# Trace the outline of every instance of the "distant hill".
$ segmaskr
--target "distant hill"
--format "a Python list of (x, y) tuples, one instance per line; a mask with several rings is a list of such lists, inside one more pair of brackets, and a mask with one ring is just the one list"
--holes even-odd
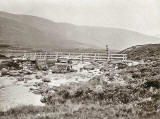
[(159, 59), (160, 57), (160, 44), (149, 44), (145, 45), (140, 45), (131, 47), (124, 50), (119, 53), (126, 53), (128, 55), (128, 59), (136, 60), (145, 59), (143, 60), (152, 59)]
[(19, 46), (25, 47), (44, 48), (50, 49), (57, 48), (104, 48), (107, 43), (111, 49), (122, 49), (135, 45), (147, 44), (152, 43), (160, 43), (160, 39), (155, 37), (149, 36), (132, 31), (122, 29), (103, 27), (78, 26), (70, 24), (64, 23), (58, 23), (42, 18), (33, 16), (25, 15), (17, 15), (4, 12), (0, 12), (0, 43), (4, 43)]
[(38, 28), (35, 27), (27, 24), (27, 23), (20, 22), (16, 20), (11, 19), (9, 18), (1, 17), (1, 14), (0, 17), (0, 43), (7, 44), (11, 45), (16, 46), (36, 48), (51, 48), (51, 49), (56, 47), (57, 48), (65, 48), (72, 47), (70, 48), (83, 47), (91, 47), (84, 44), (69, 40), (70, 41), (62, 40), (64, 39), (60, 37), (62, 36), (59, 36), (53, 33), (52, 35), (49, 35), (47, 31), (46, 32), (38, 29)]

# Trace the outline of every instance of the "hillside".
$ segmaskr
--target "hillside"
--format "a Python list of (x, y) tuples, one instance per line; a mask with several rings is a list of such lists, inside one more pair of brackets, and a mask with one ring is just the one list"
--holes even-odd
[(135, 32), (127, 30), (114, 28), (102, 27), (77, 26), (75, 25), (64, 23), (58, 23), (42, 18), (33, 16), (25, 15), (18, 15), (2, 12), (0, 12), (0, 41), (4, 43), (9, 43), (13, 44), (24, 45), (25, 43), (25, 47), (48, 48), (52, 49), (53, 48), (104, 48), (107, 43), (111, 49), (122, 49), (135, 45), (147, 44), (152, 43), (159, 43), (160, 39), (155, 37), (149, 36)]
[(145, 60), (150, 59), (156, 59), (158, 58), (159, 60), (160, 56), (160, 44), (146, 44), (148, 45), (135, 46), (128, 48), (120, 52), (122, 53), (126, 53), (128, 55), (128, 59), (136, 60), (145, 59)]
[(60, 36), (57, 34), (53, 32), (52, 34), (49, 34), (47, 31), (41, 30), (34, 26), (20, 21), (21, 19), (17, 17), (15, 20), (12, 14), (10, 17), (4, 17), (4, 15), (1, 16), (1, 13), (0, 15), (0, 43), (12, 46), (30, 47), (33, 48), (44, 48), (48, 49), (57, 48), (70, 48), (68, 47), (74, 48), (81, 47), (86, 48), (90, 48), (91, 46), (80, 43), (75, 41), (67, 40), (69, 41), (63, 40), (62, 36)]

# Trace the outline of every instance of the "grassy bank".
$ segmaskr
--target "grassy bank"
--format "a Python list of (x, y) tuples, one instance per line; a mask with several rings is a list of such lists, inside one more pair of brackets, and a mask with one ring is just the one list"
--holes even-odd
[(144, 116), (142, 111), (138, 116), (138, 109), (132, 106), (126, 105), (121, 104), (113, 106), (109, 106), (103, 105), (105, 106), (101, 106), (98, 104), (92, 104), (88, 105), (80, 104), (66, 104), (64, 105), (55, 105), (54, 107), (52, 106), (39, 107), (35, 106), (24, 106), (15, 108), (10, 110), (6, 112), (0, 112), (0, 118), (3, 119), (123, 119), (159, 119), (160, 115), (159, 113), (153, 112)]

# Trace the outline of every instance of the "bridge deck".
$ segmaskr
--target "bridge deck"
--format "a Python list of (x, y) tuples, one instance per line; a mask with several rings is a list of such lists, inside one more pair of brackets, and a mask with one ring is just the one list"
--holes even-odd
[(71, 52), (73, 53), (60, 52), (57, 52), (53, 53), (25, 53), (23, 57), (24, 58), (32, 60), (45, 60), (45, 59), (49, 60), (64, 59), (79, 60), (92, 60), (99, 61), (114, 60), (127, 60), (127, 54), (108, 54), (108, 55), (105, 53), (75, 53)]

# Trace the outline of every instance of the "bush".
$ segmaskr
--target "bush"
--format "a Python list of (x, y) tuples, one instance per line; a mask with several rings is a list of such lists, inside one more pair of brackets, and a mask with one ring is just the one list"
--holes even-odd
[(146, 81), (148, 82), (144, 83), (144, 88), (148, 88), (153, 87), (159, 89), (160, 87), (160, 81), (156, 80), (149, 80), (151, 81)]
[(141, 78), (141, 73), (139, 72), (136, 72), (132, 73), (132, 78)]

